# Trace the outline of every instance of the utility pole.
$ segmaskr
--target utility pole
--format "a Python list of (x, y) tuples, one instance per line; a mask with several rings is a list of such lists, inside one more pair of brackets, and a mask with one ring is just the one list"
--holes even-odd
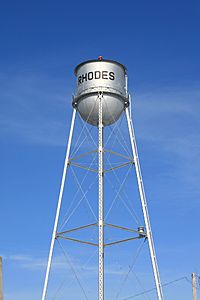
[(196, 274), (194, 273), (192, 273), (191, 277), (192, 275), (192, 284), (193, 296), (193, 300), (197, 300), (197, 296), (196, 283)]
[(2, 277), (2, 257), (0, 257), (0, 300), (3, 300), (3, 292)]

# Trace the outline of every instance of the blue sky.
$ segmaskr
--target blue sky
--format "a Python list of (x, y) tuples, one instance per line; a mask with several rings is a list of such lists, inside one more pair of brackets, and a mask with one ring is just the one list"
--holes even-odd
[[(0, 134), (1, 180), (0, 191), (1, 199), (0, 222), (1, 233), (0, 253), (4, 259), (4, 284), (5, 300), (25, 300), (40, 299), (49, 244), (56, 205), (71, 115), (71, 96), (75, 89), (74, 67), (82, 61), (96, 58), (100, 55), (108, 59), (117, 60), (127, 66), (129, 77), (129, 90), (133, 97), (133, 116), (141, 163), (162, 281), (165, 283), (184, 276), (190, 278), (191, 271), (200, 274), (199, 252), (200, 244), (198, 233), (199, 226), (200, 194), (199, 180), (200, 176), (200, 124), (199, 117), (200, 103), (200, 44), (199, 39), (200, 17), (200, 1), (132, 1), (120, 2), (103, 0), (99, 2), (91, 1), (7, 1), (1, 3), (0, 18), (1, 53), (0, 58)], [(110, 264), (107, 271), (108, 281), (111, 287), (120, 281), (120, 275), (127, 270), (129, 254), (126, 247), (115, 250), (119, 252), (110, 256)], [(191, 298), (191, 286), (185, 279), (164, 289), (167, 299), (176, 299), (187, 300)], [(138, 273), (144, 289), (152, 288), (152, 275), (148, 260), (148, 249), (145, 245), (143, 254), (138, 263)], [(84, 252), (70, 245), (70, 253), (77, 254), (72, 257), (78, 269), (84, 260)], [(95, 259), (87, 269), (87, 279), (90, 284), (90, 299), (94, 299), (92, 295), (94, 283), (91, 275), (95, 270)], [(56, 249), (54, 274), (63, 268), (60, 253)], [(127, 290), (131, 296), (143, 289), (138, 286), (138, 290)], [(71, 300), (75, 290), (70, 286)], [(150, 294), (147, 299), (156, 299), (154, 294)], [(120, 253), (121, 261), (116, 261), (117, 253)], [(80, 291), (79, 299), (84, 298)]]

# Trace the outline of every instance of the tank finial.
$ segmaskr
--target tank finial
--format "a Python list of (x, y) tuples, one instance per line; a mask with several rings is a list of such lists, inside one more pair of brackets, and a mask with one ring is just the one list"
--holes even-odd
[(98, 60), (101, 60), (99, 61), (103, 60), (103, 56), (98, 56)]

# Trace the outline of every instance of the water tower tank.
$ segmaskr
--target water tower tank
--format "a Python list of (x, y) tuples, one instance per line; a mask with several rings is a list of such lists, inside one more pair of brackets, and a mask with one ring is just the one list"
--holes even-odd
[(121, 115), (124, 109), (129, 105), (127, 89), (126, 84), (126, 68), (121, 64), (115, 61), (102, 59), (102, 57), (99, 57), (98, 60), (90, 60), (82, 63), (78, 65), (75, 69), (75, 74), (77, 78), (77, 88), (76, 95), (73, 100), (73, 105), (78, 111), (83, 119), (87, 122), (95, 126), (98, 126), (98, 96), (101, 95), (102, 97), (103, 115), (103, 125), (106, 126), (111, 124), (117, 121)]

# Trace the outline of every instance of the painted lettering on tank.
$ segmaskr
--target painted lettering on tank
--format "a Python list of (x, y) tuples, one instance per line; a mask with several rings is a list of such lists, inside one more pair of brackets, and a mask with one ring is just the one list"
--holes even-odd
[(110, 80), (114, 80), (115, 79), (115, 75), (114, 72), (109, 72), (109, 78)]
[(102, 79), (108, 79), (108, 71), (102, 71)]
[(79, 76), (78, 79), (78, 85), (82, 84), (84, 82), (88, 81), (101, 79), (106, 80), (113, 80), (111, 81), (115, 80), (115, 74), (114, 72), (110, 72), (105, 70), (103, 71), (91, 71), (87, 73), (85, 73)]
[(101, 77), (101, 72), (99, 71), (95, 71), (94, 74), (95, 74), (94, 78), (96, 79), (100, 79)]
[(94, 73), (93, 72), (89, 72), (88, 75), (88, 80), (93, 80), (94, 76)]

